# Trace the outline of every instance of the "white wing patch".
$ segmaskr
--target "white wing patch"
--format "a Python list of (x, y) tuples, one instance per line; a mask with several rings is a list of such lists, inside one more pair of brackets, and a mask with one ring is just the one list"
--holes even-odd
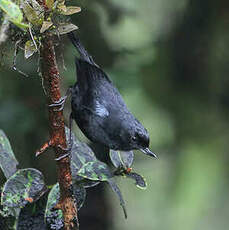
[(107, 109), (101, 104), (97, 101), (95, 103), (94, 112), (95, 114), (101, 117), (105, 117), (109, 116), (109, 113)]

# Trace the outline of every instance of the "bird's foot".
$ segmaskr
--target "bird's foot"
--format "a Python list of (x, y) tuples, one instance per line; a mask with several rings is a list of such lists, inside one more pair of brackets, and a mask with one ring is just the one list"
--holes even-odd
[(70, 154), (71, 148), (72, 146), (65, 148), (59, 145), (58, 144), (58, 149), (59, 147), (62, 151), (66, 152), (64, 154), (59, 157), (55, 158), (56, 161), (59, 161), (69, 156)]
[[(40, 149), (36, 151), (36, 157), (40, 156), (43, 153), (47, 150), (49, 149), (47, 148), (54, 147), (55, 145), (55, 141), (52, 139), (44, 143)], [(65, 158), (70, 155), (71, 146), (67, 148), (65, 148), (60, 145), (56, 146), (63, 152), (60, 157), (55, 158), (56, 161), (60, 161), (61, 159)]]
[(53, 110), (56, 111), (60, 111), (64, 109), (65, 102), (67, 98), (71, 93), (72, 95), (72, 87), (69, 87), (66, 93), (65, 92), (65, 96), (61, 97), (58, 101), (56, 101), (53, 103), (47, 106), (52, 107), (56, 107), (60, 106), (60, 108), (56, 109)]
[(55, 161), (59, 161), (69, 156), (71, 154), (69, 152), (65, 154), (60, 156), (61, 157), (55, 158)]
[(53, 109), (56, 111), (60, 111), (64, 109), (65, 102), (68, 96), (66, 95), (62, 97), (59, 99), (60, 100), (53, 102), (55, 103), (51, 104), (47, 105), (50, 107), (54, 107), (61, 106), (57, 109)]

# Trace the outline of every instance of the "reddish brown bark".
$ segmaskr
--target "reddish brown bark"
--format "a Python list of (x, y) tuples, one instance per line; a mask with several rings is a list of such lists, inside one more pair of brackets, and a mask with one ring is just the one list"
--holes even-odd
[[(57, 170), (58, 180), (60, 187), (60, 200), (57, 207), (63, 211), (65, 227), (65, 230), (78, 230), (77, 209), (75, 205), (71, 190), (72, 180), (70, 168), (70, 162), (68, 156), (58, 161), (57, 162)], [(60, 78), (59, 71), (57, 66), (55, 53), (53, 44), (53, 40), (52, 36), (47, 34), (42, 42), (41, 53), (41, 65), (42, 75), (44, 82), (45, 87), (47, 94), (47, 103), (51, 104), (57, 101), (61, 98), (60, 89)], [(46, 143), (42, 146), (41, 151), (42, 152), (49, 147), (53, 148), (55, 152), (56, 158), (60, 157), (64, 154), (66, 154), (66, 150), (67, 146), (65, 132), (63, 111), (56, 111), (57, 108), (53, 107), (49, 107), (49, 119), (50, 137), (50, 141)]]

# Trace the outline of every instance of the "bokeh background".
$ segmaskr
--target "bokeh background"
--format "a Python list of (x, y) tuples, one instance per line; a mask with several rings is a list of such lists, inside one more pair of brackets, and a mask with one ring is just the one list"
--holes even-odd
[[(229, 226), (229, 155), (229, 75), (229, 2), (225, 0), (141, 0), (79, 0), (74, 3), (82, 7), (82, 12), (72, 17), (72, 21), (79, 26), (78, 33), (83, 43), (99, 65), (103, 67), (122, 94), (128, 107), (148, 129), (151, 139), (151, 149), (158, 155), (159, 160), (150, 159), (139, 152), (135, 153), (134, 170), (145, 176), (149, 187), (144, 191), (135, 187), (132, 180), (123, 179), (117, 180), (127, 204), (128, 219), (125, 220), (117, 198), (107, 186), (100, 186), (89, 191), (86, 206), (80, 211), (81, 229), (126, 230), (150, 229), (165, 230), (226, 230)], [(29, 74), (28, 78), (10, 70), (14, 47), (8, 42), (5, 48), (8, 54), (1, 60), (0, 79), (0, 127), (8, 136), (21, 167), (35, 167), (43, 171), (47, 182), (51, 184), (56, 182), (54, 155), (50, 152), (36, 159), (34, 155), (36, 150), (48, 137), (48, 123), (44, 92), (41, 86), (41, 80), (36, 71), (37, 56), (28, 61), (23, 60), (23, 51), (19, 54), (17, 64), (18, 68)], [(64, 53), (66, 71), (62, 66), (61, 57), (59, 61), (62, 79), (62, 93), (75, 82), (74, 56), (76, 52), (67, 39), (63, 37), (62, 46), (57, 47), (58, 54)], [(81, 140), (87, 141), (75, 125), (73, 130)], [(66, 123), (70, 112), (70, 105), (68, 101), (65, 111)]]

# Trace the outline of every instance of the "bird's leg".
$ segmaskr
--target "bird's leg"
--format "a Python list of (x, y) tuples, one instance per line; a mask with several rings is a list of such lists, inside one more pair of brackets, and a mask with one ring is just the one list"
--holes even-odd
[[(49, 105), (49, 107), (60, 106), (62, 106), (58, 109), (54, 111), (60, 111), (64, 108), (64, 104), (67, 98), (72, 92), (72, 87), (69, 87), (65, 95), (53, 104)], [(40, 155), (44, 152), (49, 148), (55, 146), (55, 138), (51, 138), (50, 140), (44, 143), (40, 149), (36, 151), (36, 156), (38, 156)], [(58, 145), (57, 147), (66, 152), (68, 152), (67, 153), (55, 159), (56, 160), (58, 161), (68, 156), (71, 149), (72, 143), (70, 147), (71, 148), (63, 148), (62, 146)], [(72, 117), (70, 114), (70, 124), (72, 127)], [(70, 143), (71, 141), (71, 126), (70, 128)]]
[(70, 149), (68, 148), (63, 148), (59, 145), (58, 144), (58, 148), (62, 148), (60, 149), (64, 151), (68, 153), (64, 153), (66, 154), (60, 156), (60, 157), (54, 159), (57, 161), (59, 161), (64, 158), (68, 157), (70, 153), (69, 152)]
[(60, 106), (60, 108), (56, 109), (55, 110), (55, 111), (59, 111), (63, 110), (65, 103), (66, 100), (68, 96), (72, 94), (72, 87), (69, 87), (64, 96), (62, 97), (57, 101), (56, 101), (52, 104), (48, 105), (49, 107), (53, 107)]
[(70, 147), (69, 147), (71, 151), (73, 143), (72, 138), (72, 125), (73, 117), (72, 112), (69, 117), (69, 130), (70, 128), (69, 137), (69, 141)]
[[(57, 161), (58, 161), (68, 156), (69, 156), (70, 152), (72, 148), (73, 143), (72, 138), (72, 120), (73, 122), (72, 112), (69, 117), (69, 131), (70, 129), (69, 134), (68, 146), (69, 145), (66, 149), (60, 148), (63, 150), (67, 152), (67, 153), (57, 158), (54, 159)], [(60, 147), (59, 145), (58, 147)]]

